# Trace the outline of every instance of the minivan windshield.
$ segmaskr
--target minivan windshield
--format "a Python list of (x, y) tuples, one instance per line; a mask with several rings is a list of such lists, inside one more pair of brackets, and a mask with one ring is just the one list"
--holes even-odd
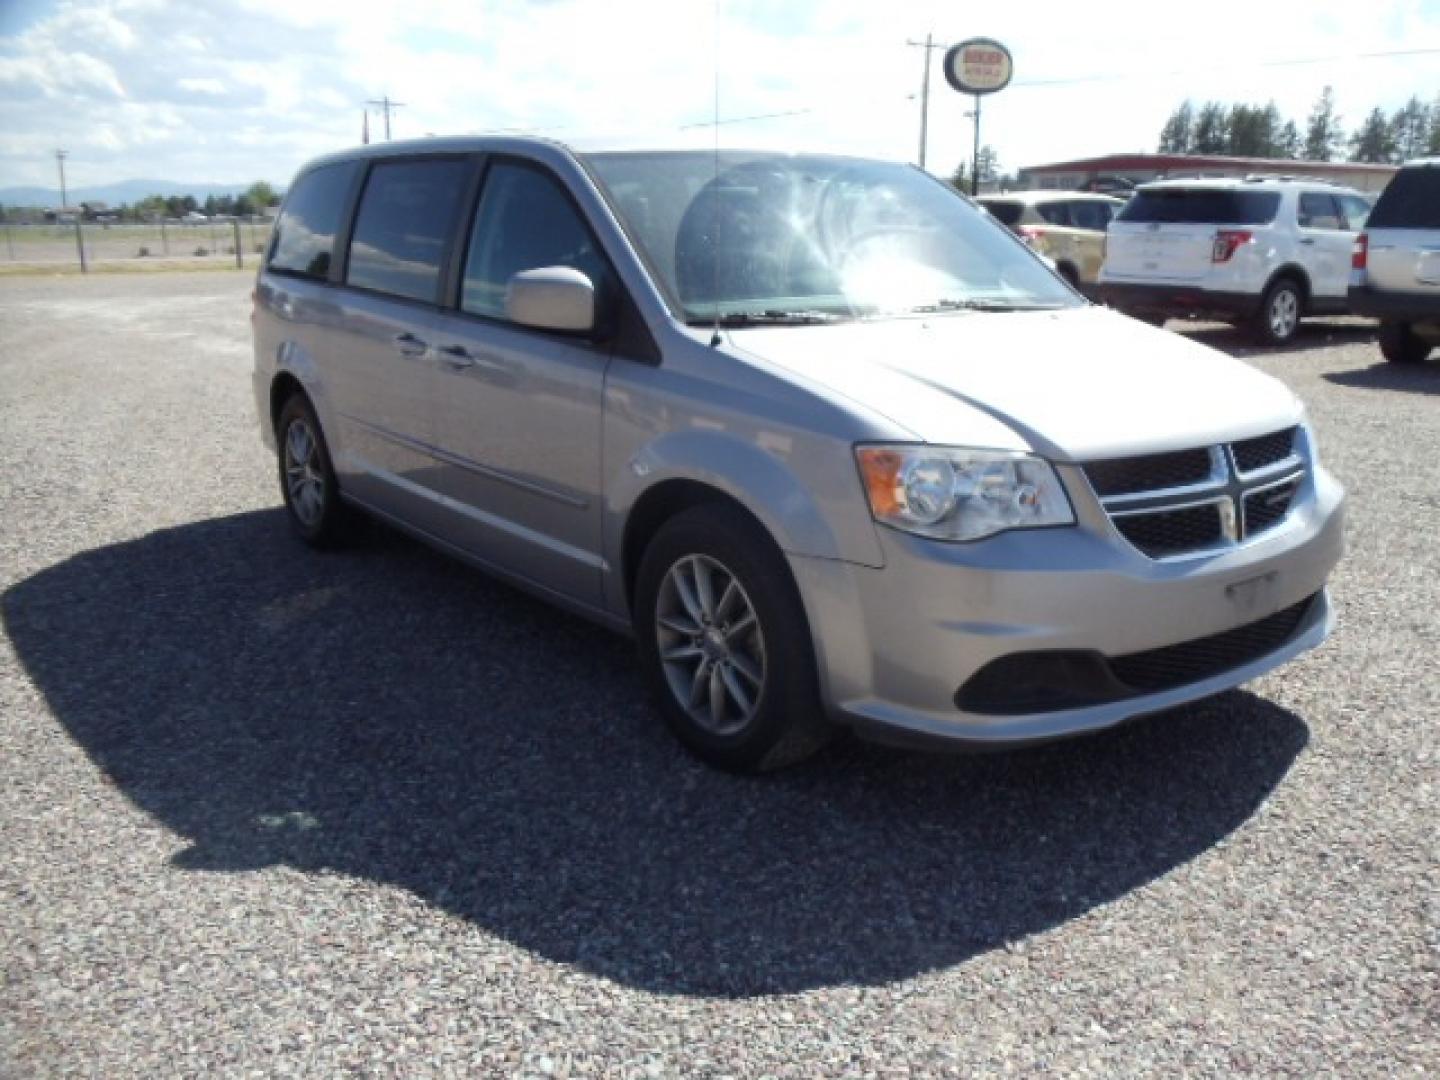
[(1196, 187), (1140, 189), (1129, 201), (1116, 218), (1122, 222), (1145, 224), (1159, 223), (1255, 225), (1269, 223), (1275, 219), (1280, 205), (1280, 196), (1277, 192), (1236, 190), (1221, 188)]
[(896, 314), (961, 310), (1029, 310), (1076, 306), (1083, 302), (1000, 224), (935, 178), (908, 166), (840, 157), (728, 152), (620, 152), (586, 155), (585, 161), (633, 243), (685, 319), (694, 323), (801, 323)]

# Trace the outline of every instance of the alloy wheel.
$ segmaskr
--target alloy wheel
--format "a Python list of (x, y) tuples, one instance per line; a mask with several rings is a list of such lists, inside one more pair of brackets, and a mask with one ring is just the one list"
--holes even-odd
[(284, 469), (286, 486), (292, 508), (300, 522), (308, 528), (317, 526), (324, 511), (325, 481), (317, 437), (305, 419), (297, 418), (287, 427), (284, 443)]
[(681, 557), (670, 568), (662, 581), (656, 603), (655, 628), (658, 650), (665, 678), (676, 700), (697, 725), (715, 735), (732, 735), (744, 729), (756, 717), (766, 679), (766, 656), (763, 632), (753, 604), (735, 574), (714, 558), (698, 554)]

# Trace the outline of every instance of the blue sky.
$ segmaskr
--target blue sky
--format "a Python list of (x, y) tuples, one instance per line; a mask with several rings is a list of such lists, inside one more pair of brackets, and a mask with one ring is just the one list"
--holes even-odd
[[(359, 141), (363, 101), (387, 93), (406, 104), (395, 117), (396, 137), (520, 130), (584, 144), (709, 144), (713, 93), (718, 62), (722, 116), (787, 115), (722, 126), (723, 143), (836, 151), (913, 161), (917, 148), (921, 51), (905, 43), (930, 31), (942, 42), (984, 34), (1005, 41), (1016, 58), (1015, 84), (985, 102), (983, 134), (1006, 168), (1108, 152), (1150, 150), (1166, 116), (1181, 99), (1268, 102), (1302, 123), (1320, 89), (1332, 84), (1343, 119), (1353, 125), (1375, 104), (1392, 110), (1413, 93), (1432, 102), (1440, 92), (1440, 0), (1210, 0), (1188, 12), (1180, 5), (1117, 0), (1098, 5), (1050, 2), (971, 5), (925, 0), (789, 2), (722, 0), (718, 25), (714, 0), (243, 0), (0, 0), (0, 186), (54, 183), (54, 147), (70, 150), (68, 177), (78, 187), (140, 176), (199, 182), (285, 181), (303, 160)], [(947, 174), (970, 150), (969, 101), (946, 87), (937, 69), (933, 78), (929, 167)], [(1426, 55), (1365, 58), (1359, 53), (1435, 49)]]

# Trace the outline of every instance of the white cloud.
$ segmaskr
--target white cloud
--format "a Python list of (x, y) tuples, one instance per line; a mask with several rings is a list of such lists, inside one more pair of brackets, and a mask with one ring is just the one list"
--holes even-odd
[[(304, 159), (359, 141), (362, 102), (386, 93), (406, 104), (393, 115), (396, 137), (519, 129), (579, 142), (710, 142), (710, 119), (717, 63), (723, 116), (792, 115), (721, 126), (723, 143), (842, 151), (909, 160), (916, 151), (921, 52), (905, 42), (933, 30), (938, 41), (987, 34), (1007, 42), (1016, 57), (1016, 85), (985, 100), (983, 135), (1009, 167), (1075, 156), (1151, 148), (1165, 116), (1182, 99), (1275, 102), (1300, 123), (1323, 85), (1334, 84), (1340, 112), (1353, 124), (1376, 103), (1391, 110), (1412, 94), (1434, 98), (1436, 55), (1356, 60), (1355, 53), (1440, 46), (1440, 6), (1429, 0), (1208, 1), (1201, 17), (1184, 20), (1150, 0), (1113, 0), (1099, 8), (1056, 1), (980, 7), (928, 0), (812, 0), (781, 5), (760, 0), (725, 0), (717, 41), (713, 0), (373, 0), (358, 9), (353, 0), (58, 0), (55, 8), (0, 44), (0, 184), (51, 182), (53, 146), (70, 148), (72, 183), (87, 184), (157, 173), (178, 180), (248, 181), (263, 176), (282, 185)], [(945, 172), (970, 153), (970, 102), (945, 86), (937, 69), (932, 82), (930, 167)], [(1352, 58), (1281, 67), (1270, 61), (1340, 56)]]

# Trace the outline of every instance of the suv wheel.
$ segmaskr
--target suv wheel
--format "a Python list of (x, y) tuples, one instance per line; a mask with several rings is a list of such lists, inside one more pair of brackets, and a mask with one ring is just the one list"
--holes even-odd
[(1381, 322), (1377, 336), (1382, 354), (1388, 362), (1402, 364), (1417, 364), (1424, 361), (1432, 349), (1429, 342), (1415, 334), (1408, 324), (1393, 322)]
[(1257, 338), (1264, 344), (1279, 345), (1287, 343), (1293, 339), (1298, 329), (1303, 307), (1303, 298), (1299, 285), (1291, 278), (1281, 278), (1272, 284), (1265, 294), (1254, 323)]
[(686, 510), (666, 523), (649, 543), (638, 572), (633, 621), (646, 676), (664, 719), (682, 743), (706, 762), (732, 771), (764, 771), (799, 761), (823, 745), (831, 730), (820, 705), (809, 627), (790, 571), (770, 537), (738, 512), (718, 503)]
[(284, 403), (276, 427), (278, 450), (279, 478), (288, 518), (294, 530), (306, 543), (318, 548), (334, 547), (344, 540), (352, 522), (351, 511), (343, 503), (326, 443), (312, 405), (303, 393), (295, 393)]

